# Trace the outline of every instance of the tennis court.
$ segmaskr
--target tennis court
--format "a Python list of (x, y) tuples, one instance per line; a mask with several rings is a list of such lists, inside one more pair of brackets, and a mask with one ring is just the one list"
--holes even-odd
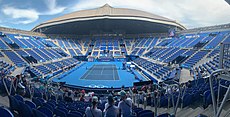
[(94, 65), (88, 69), (87, 68), (87, 72), (81, 77), (81, 79), (90, 80), (119, 80), (119, 78), (117, 68), (115, 64), (96, 64)]
[[(122, 62), (86, 62), (86, 63), (79, 67), (77, 67), (53, 79), (54, 82), (65, 82), (67, 85), (84, 87), (97, 88), (111, 88), (109, 87), (119, 88), (123, 86), (124, 85), (128, 87), (131, 86), (133, 86), (133, 82), (138, 82), (137, 78), (136, 80), (134, 76), (134, 75), (129, 72), (126, 70), (122, 70)], [(138, 71), (135, 71), (139, 78), (141, 78), (144, 82), (145, 80), (140, 73), (139, 75), (137, 72)]]

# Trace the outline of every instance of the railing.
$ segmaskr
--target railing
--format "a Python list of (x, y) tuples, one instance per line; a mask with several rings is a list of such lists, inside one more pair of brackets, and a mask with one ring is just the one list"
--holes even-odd
[[(225, 61), (230, 61), (230, 43), (221, 43), (219, 63), (219, 69), (215, 71), (210, 75), (209, 80), (211, 92), (213, 107), (214, 113), (214, 117), (219, 117), (221, 112), (230, 92), (230, 85), (228, 86), (222, 85), (220, 81), (223, 80), (230, 82), (230, 69), (224, 66)], [(221, 87), (227, 89), (227, 90), (221, 102), (220, 101), (220, 89)], [(213, 82), (216, 81), (218, 82), (218, 90), (217, 98), (216, 100), (216, 95), (214, 91)]]
[[(179, 107), (179, 103), (181, 99), (183, 99), (184, 96), (186, 91), (186, 86), (181, 86), (178, 82), (174, 81), (172, 81), (172, 84), (167, 84), (163, 82), (162, 85), (163, 83), (163, 87), (166, 87), (168, 96), (168, 109), (170, 105), (170, 101), (172, 101), (172, 106), (173, 110), (172, 115), (176, 116), (178, 107)], [(161, 99), (160, 101), (161, 97), (160, 99), (161, 95), (161, 93), (157, 93), (151, 92), (151, 102), (155, 103), (154, 104), (155, 116), (159, 115), (158, 114), (158, 109)], [(175, 96), (174, 98), (174, 93), (177, 93), (173, 91), (173, 88), (175, 88), (179, 90), (178, 92), (178, 96), (177, 99), (176, 99), (174, 100)], [(161, 86), (157, 85), (157, 90), (160, 91)], [(181, 103), (182, 105), (184, 104), (182, 103)], [(176, 100), (176, 103), (175, 101)]]

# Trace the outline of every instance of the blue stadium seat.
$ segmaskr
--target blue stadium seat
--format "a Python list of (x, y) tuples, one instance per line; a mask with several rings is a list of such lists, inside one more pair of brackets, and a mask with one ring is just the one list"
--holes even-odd
[(24, 102), (24, 100), (22, 96), (20, 95), (15, 95), (14, 97), (19, 101)]
[(140, 117), (154, 117), (154, 113), (152, 112), (143, 112), (145, 113), (141, 113), (137, 116)]
[(55, 108), (58, 109), (62, 111), (67, 115), (68, 114), (68, 110), (65, 108), (59, 107)]
[(53, 113), (49, 108), (45, 107), (41, 107), (39, 108), (38, 109), (38, 110), (45, 114), (47, 117), (53, 117)]
[(71, 113), (77, 115), (83, 116), (85, 114), (80, 113), (82, 112), (77, 111), (73, 111), (69, 113)]
[(45, 103), (50, 104), (48, 105), (52, 106), (52, 108), (55, 108), (56, 107), (56, 103), (55, 103), (50, 100)]
[(25, 103), (26, 104), (29, 106), (30, 106), (31, 109), (37, 108), (36, 107), (35, 103), (34, 103), (30, 101), (26, 100)]
[(165, 114), (158, 115), (157, 117), (171, 117), (171, 115), (167, 113), (163, 113)]
[(46, 103), (43, 103), (43, 107), (45, 107), (52, 111), (53, 112), (55, 108), (50, 104)]
[(0, 108), (0, 112), (1, 114), (0, 115), (3, 117), (14, 117), (14, 116), (7, 108), (1, 107)]
[(190, 94), (185, 94), (183, 98), (183, 103), (182, 101), (183, 106), (181, 107), (185, 107), (191, 104), (192, 102), (192, 98), (194, 97)]
[(0, 49), (8, 49), (9, 47), (4, 43), (2, 42), (4, 41), (0, 40)]
[(143, 111), (139, 111), (137, 114), (138, 117), (142, 114), (145, 113), (152, 113), (152, 111), (150, 110), (141, 110)]
[(36, 98), (41, 102), (43, 103), (47, 102), (41, 97)]
[(127, 116), (130, 117), (138, 117), (135, 115), (129, 115), (131, 116)]
[(27, 105), (23, 102), (19, 101), (20, 108), (19, 111), (19, 115), (22, 117), (31, 117), (32, 115), (32, 108), (31, 110), (30, 106)]
[(203, 107), (205, 108), (209, 107), (207, 106), (212, 103), (211, 96), (211, 92), (212, 91), (208, 90), (204, 92), (203, 97), (203, 103), (204, 101)]
[(33, 114), (33, 117), (49, 117), (47, 115), (43, 113), (36, 109), (34, 109), (32, 110)]
[(9, 103), (11, 111), (19, 111), (20, 107), (19, 109), (19, 101), (13, 96), (8, 96), (9, 100)]
[(63, 111), (59, 109), (55, 109), (54, 112), (55, 115), (58, 116), (63, 117), (67, 117), (66, 113)]
[(133, 111), (134, 112), (137, 114), (139, 114), (137, 113), (143, 110), (143, 108), (142, 108), (134, 108)]
[(27, 63), (25, 61), (12, 51), (4, 51), (4, 53), (7, 57), (8, 55), (8, 57), (15, 65), (20, 67), (26, 65)]
[(32, 99), (32, 103), (33, 101), (36, 105), (36, 107), (42, 106), (42, 102), (38, 99), (34, 97)]
[(70, 113), (68, 113), (67, 117), (83, 117), (81, 115)]

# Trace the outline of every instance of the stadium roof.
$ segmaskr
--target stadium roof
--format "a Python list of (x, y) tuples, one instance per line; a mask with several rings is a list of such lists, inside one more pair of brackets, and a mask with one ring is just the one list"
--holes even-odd
[(47, 34), (77, 34), (82, 35), (82, 34), (86, 35), (92, 33), (118, 32), (124, 32), (129, 34), (148, 33), (158, 33), (167, 32), (169, 29), (177, 27), (179, 30), (187, 29), (182, 25), (173, 20), (160, 16), (146, 12), (138, 10), (122, 8), (114, 8), (106, 4), (104, 6), (94, 9), (77, 11), (69, 14), (63, 15), (63, 16), (52, 19), (40, 24), (32, 29), (32, 31), (41, 32)]

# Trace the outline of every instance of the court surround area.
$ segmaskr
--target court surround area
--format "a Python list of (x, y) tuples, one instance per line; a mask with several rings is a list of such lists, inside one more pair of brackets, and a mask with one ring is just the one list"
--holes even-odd
[[(79, 87), (99, 88), (112, 88), (110, 87), (118, 88), (122, 87), (123, 84), (126, 87), (132, 87), (134, 82), (139, 82), (139, 80), (135, 79), (135, 75), (130, 72), (126, 70), (122, 70), (122, 62), (84, 62), (82, 66), (78, 67), (75, 68), (63, 74), (58, 77), (53, 79), (54, 82), (64, 82), (68, 85)], [(145, 81), (145, 78), (136, 71), (134, 69), (134, 72), (138, 77), (144, 81)]]

